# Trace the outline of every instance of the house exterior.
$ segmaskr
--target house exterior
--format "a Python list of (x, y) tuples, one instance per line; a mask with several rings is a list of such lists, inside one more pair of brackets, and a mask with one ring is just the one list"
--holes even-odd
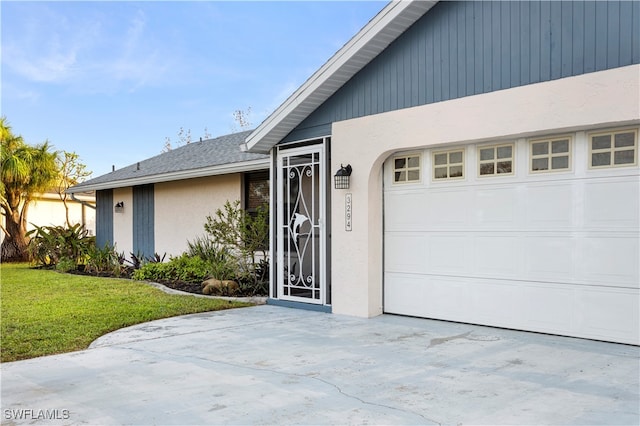
[[(640, 175), (638, 139), (640, 120), (640, 2), (544, 1), (403, 1), (390, 3), (245, 139), (245, 151), (271, 155), (271, 226), (272, 276), (269, 303), (365, 317), (391, 313), (640, 345)], [(343, 165), (353, 169), (347, 189), (335, 189), (334, 176)]]
[(246, 209), (250, 210), (269, 200), (268, 168), (270, 159), (265, 155), (239, 151), (239, 146), (250, 133), (247, 131), (191, 143), (74, 186), (67, 192), (95, 191), (97, 204), (96, 225), (96, 242), (100, 248), (107, 244), (114, 245), (119, 252), (138, 254), (149, 257), (155, 254), (174, 256), (181, 255), (188, 247), (188, 242), (204, 234), (204, 224), (208, 215), (212, 215), (228, 201), (240, 200)]
[[(57, 192), (45, 192), (35, 196), (29, 206), (27, 216), (27, 231), (35, 229), (35, 226), (66, 226), (67, 209)], [(95, 196), (91, 193), (77, 193), (73, 198), (69, 197), (67, 201), (69, 220), (72, 224), (82, 224), (91, 236), (95, 234)], [(0, 242), (5, 238), (4, 232), (0, 232)], [(3, 213), (2, 220), (4, 226), (6, 220)]]

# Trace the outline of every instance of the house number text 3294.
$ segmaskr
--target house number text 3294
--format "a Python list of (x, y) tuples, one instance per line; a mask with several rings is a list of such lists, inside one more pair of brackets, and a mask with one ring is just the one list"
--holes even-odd
[(348, 192), (345, 196), (345, 230), (347, 231), (351, 231), (352, 229), (352, 194)]

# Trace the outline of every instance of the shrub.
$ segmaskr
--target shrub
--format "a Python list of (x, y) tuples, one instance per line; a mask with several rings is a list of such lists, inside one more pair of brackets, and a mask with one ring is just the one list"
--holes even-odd
[(156, 281), (164, 279), (167, 274), (166, 267), (165, 269), (164, 264), (158, 263), (149, 263), (142, 266), (134, 271), (132, 277), (135, 280)]
[(61, 259), (65, 259), (68, 267), (71, 260), (76, 265), (86, 262), (88, 256), (95, 243), (95, 237), (89, 235), (88, 231), (79, 223), (69, 227), (61, 226), (36, 226), (34, 230), (27, 232), (31, 239), (28, 248), (31, 257), (35, 263), (44, 266), (56, 266)]
[(205, 226), (206, 235), (187, 242), (188, 250), (179, 257), (172, 258), (166, 263), (149, 263), (141, 260), (139, 256), (132, 256), (133, 262), (141, 267), (133, 272), (132, 278), (137, 280), (158, 281), (168, 281), (201, 282), (211, 277), (221, 280), (232, 280), (238, 282), (243, 295), (268, 294), (268, 259), (266, 253), (269, 233), (268, 220), (268, 211), (266, 207), (258, 208), (254, 216), (240, 208), (240, 201), (232, 203), (227, 201), (222, 209), (218, 209), (213, 216), (207, 216)]
[(268, 208), (264, 206), (259, 207), (256, 211), (255, 215), (251, 215), (241, 208), (239, 200), (232, 203), (227, 201), (222, 209), (218, 209), (213, 216), (207, 216), (204, 227), (211, 240), (221, 245), (235, 260), (237, 265), (236, 278), (240, 283), (244, 283), (256, 288), (262, 285), (263, 281), (259, 275), (259, 266), (261, 261), (267, 261), (266, 251), (268, 244), (269, 231), (268, 216)]
[(132, 252), (130, 252), (130, 256), (131, 260), (127, 260), (124, 255), (124, 253), (120, 254), (121, 260), (121, 264), (128, 263), (130, 264), (132, 269), (136, 270), (140, 268), (147, 263), (159, 263), (164, 262), (165, 256), (166, 258), (166, 253), (161, 256), (157, 253), (152, 256), (145, 257), (144, 254), (139, 252), (135, 254)]
[(204, 228), (214, 241), (226, 248), (239, 254), (249, 257), (253, 263), (257, 262), (256, 257), (260, 252), (263, 258), (266, 257), (266, 250), (268, 246), (269, 228), (268, 219), (269, 213), (266, 205), (259, 207), (253, 216), (240, 207), (240, 201), (231, 202), (227, 201), (222, 209), (217, 209), (214, 216), (207, 216)]
[(57, 271), (64, 272), (68, 272), (77, 269), (77, 264), (75, 260), (67, 258), (61, 258), (55, 266)]
[(171, 258), (169, 262), (164, 263), (158, 262), (152, 262), (146, 263), (133, 272), (132, 278), (137, 280), (158, 281), (172, 281), (201, 282), (210, 276), (210, 268), (207, 262), (199, 257), (190, 256), (186, 253), (178, 257)]
[(253, 275), (247, 277), (239, 280), (240, 292), (245, 295), (249, 296), (260, 295), (269, 295), (269, 264), (267, 260), (261, 259), (256, 266), (256, 268)]
[(193, 241), (188, 241), (188, 249), (187, 256), (197, 257), (205, 261), (208, 265), (210, 276), (219, 280), (238, 280), (240, 270), (235, 258), (230, 254), (228, 250), (215, 242), (211, 238), (206, 237), (198, 237)]
[(206, 237), (196, 237), (196, 239), (192, 241), (187, 241), (188, 249), (186, 253), (190, 256), (196, 256), (206, 260), (214, 261), (218, 260), (221, 255), (223, 255), (221, 246), (217, 243), (211, 239), (205, 236)]
[(104, 247), (100, 248), (94, 245), (89, 252), (88, 258), (86, 264), (85, 271), (98, 275), (112, 275), (118, 277), (120, 276), (123, 270), (123, 256), (119, 255), (114, 247), (107, 243)]

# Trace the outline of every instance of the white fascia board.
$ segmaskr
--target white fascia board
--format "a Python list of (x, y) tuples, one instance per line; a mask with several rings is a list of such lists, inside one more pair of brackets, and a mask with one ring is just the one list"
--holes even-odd
[[(291, 114), (306, 100), (317, 91), (322, 92), (322, 86), (326, 84), (341, 71), (349, 68), (349, 61), (364, 54), (366, 61), (358, 61), (359, 65), (346, 73), (346, 79), (328, 93), (322, 96), (325, 100), (371, 60), (381, 52), (400, 34), (413, 23), (415, 19), (398, 29), (398, 33), (381, 41), (375, 39), (386, 27), (392, 27), (395, 19), (414, 4), (414, 1), (392, 1), (380, 12), (360, 31), (288, 98), (247, 137), (244, 145), (245, 149), (251, 152), (267, 153), (276, 142), (270, 141), (263, 145), (259, 143), (270, 134)], [(421, 4), (423, 10), (422, 15), (438, 2), (419, 0), (415, 3)], [(293, 129), (285, 129), (286, 133)], [(282, 133), (281, 131), (274, 134)]]
[[(44, 193), (39, 193), (34, 195), (33, 200), (50, 200), (58, 202), (63, 202), (57, 192), (46, 192)], [(85, 193), (86, 191), (78, 192), (79, 196), (77, 196), (75, 201), (91, 201), (91, 202), (95, 201), (95, 194)], [(73, 201), (72, 199), (68, 201)]]
[(83, 186), (69, 188), (66, 192), (71, 193), (92, 191), (110, 189), (165, 182), (195, 178), (237, 173), (268, 169), (270, 165), (270, 158), (214, 166), (203, 168), (144, 176), (139, 178), (132, 178), (116, 181), (112, 181)]

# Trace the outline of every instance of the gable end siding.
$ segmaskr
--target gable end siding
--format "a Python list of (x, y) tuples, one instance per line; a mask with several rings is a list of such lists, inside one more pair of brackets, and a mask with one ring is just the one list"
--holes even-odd
[(155, 252), (155, 247), (154, 230), (155, 226), (154, 221), (154, 184), (148, 185), (133, 186), (133, 250), (136, 255), (140, 254), (146, 257), (153, 256)]
[(591, 1), (496, 2), (442, 1), (435, 6), (292, 131), (282, 142), (330, 135), (332, 122), (422, 105), (640, 63), (640, 2), (624, 1), (595, 2)]
[(96, 191), (96, 244), (98, 248), (102, 248), (107, 244), (113, 245), (114, 241), (113, 236), (113, 214), (114, 210), (113, 195), (113, 190), (109, 189)]

